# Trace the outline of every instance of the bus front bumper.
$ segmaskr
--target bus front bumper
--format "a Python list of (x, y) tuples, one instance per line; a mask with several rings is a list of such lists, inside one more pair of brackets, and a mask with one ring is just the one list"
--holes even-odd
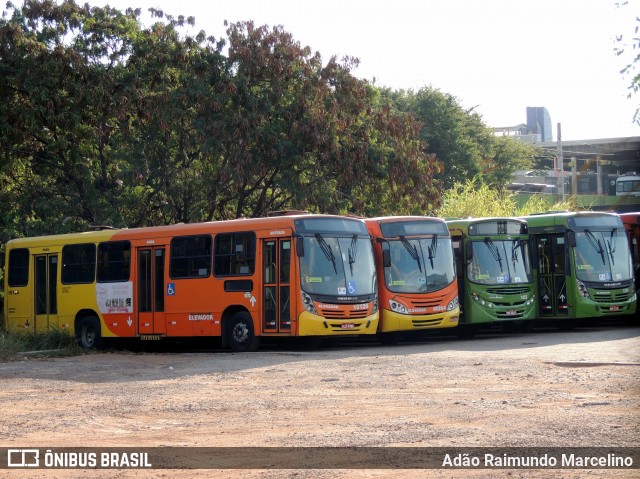
[(414, 330), (444, 328), (454, 327), (458, 325), (460, 314), (459, 307), (452, 310), (430, 315), (411, 315), (401, 314), (384, 308), (381, 312), (380, 327), (380, 332), (410, 331)]
[(333, 319), (325, 318), (305, 311), (300, 314), (298, 321), (298, 336), (336, 336), (359, 335), (371, 335), (376, 334), (378, 326), (379, 316), (378, 312), (372, 314), (363, 318), (353, 319), (349, 318), (343, 319)]

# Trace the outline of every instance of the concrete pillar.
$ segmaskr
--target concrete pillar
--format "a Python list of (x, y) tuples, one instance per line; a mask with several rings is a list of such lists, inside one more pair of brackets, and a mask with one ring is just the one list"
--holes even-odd
[(601, 155), (597, 155), (596, 158), (597, 183), (597, 195), (601, 195), (603, 194), (602, 179), (602, 172)]

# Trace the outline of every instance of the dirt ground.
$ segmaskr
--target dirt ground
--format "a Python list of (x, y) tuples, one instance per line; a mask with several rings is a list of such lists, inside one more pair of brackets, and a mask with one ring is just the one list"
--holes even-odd
[[(549, 329), (523, 334), (486, 334), (470, 340), (436, 337), (386, 347), (373, 342), (345, 342), (340, 345), (309, 350), (267, 344), (257, 353), (234, 353), (212, 349), (171, 350), (134, 353), (120, 350), (67, 358), (39, 359), (31, 357), (0, 365), (0, 447), (105, 447), (188, 446), (207, 447), (396, 446), (407, 447), (520, 446), (640, 446), (640, 327), (608, 325), (565, 332)], [(383, 470), (377, 469), (250, 470), (35, 470), (0, 470), (2, 477), (97, 477), (112, 478), (145, 477), (332, 478), (336, 477), (397, 478), (422, 477), (638, 477), (638, 470)]]

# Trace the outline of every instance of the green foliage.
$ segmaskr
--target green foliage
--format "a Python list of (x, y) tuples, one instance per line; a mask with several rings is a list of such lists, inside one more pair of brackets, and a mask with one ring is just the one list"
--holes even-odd
[(24, 339), (23, 337), (4, 331), (0, 331), (0, 361), (7, 361), (15, 357), (16, 353), (26, 350)]
[(398, 91), (382, 90), (382, 95), (390, 100), (397, 110), (411, 114), (421, 123), (420, 138), (426, 145), (426, 152), (434, 155), (445, 166), (437, 177), (443, 181), (445, 188), (452, 188), (455, 182), (470, 180), (482, 174), (486, 182), (499, 188), (506, 187), (514, 170), (528, 168), (532, 166), (535, 149), (512, 138), (494, 136), (492, 130), (485, 125), (480, 115), (461, 106), (457, 98), (431, 87), (426, 87), (416, 91)]
[(437, 212), (437, 216), (445, 218), (470, 218), (523, 216), (534, 213), (539, 213), (551, 211), (576, 211), (581, 209), (574, 197), (568, 197), (563, 201), (556, 201), (554, 196), (540, 195), (532, 195), (522, 206), (518, 206), (515, 193), (505, 190), (499, 190), (483, 182), (478, 178), (461, 183), (456, 183), (453, 188), (445, 191), (441, 208)]
[(585, 210), (586, 208), (579, 205), (575, 197), (573, 196), (566, 196), (564, 201), (557, 201), (555, 196), (539, 195), (533, 195), (521, 206), (516, 209), (515, 216), (523, 216), (538, 213), (557, 211), (574, 211)]
[(289, 208), (331, 213), (375, 214), (429, 212), (440, 203), (442, 163), (426, 151), (419, 137), (419, 125), (410, 115), (392, 110), (376, 89), (351, 74), (357, 59), (322, 61), (320, 55), (301, 45), (281, 28), (256, 27), (250, 21), (229, 25), (226, 39), (217, 40), (202, 33), (194, 37), (180, 35), (185, 19), (154, 10), (155, 25), (144, 29), (139, 22), (139, 11), (92, 7), (67, 1), (60, 5), (50, 0), (27, 0), (22, 7), (6, 6), (13, 15), (0, 18), (0, 168), (0, 229), (3, 242), (12, 237), (80, 231), (95, 223), (130, 227), (264, 215), (269, 211)]
[[(630, 14), (628, 18), (636, 22), (633, 28), (629, 27), (627, 31), (623, 32), (615, 39), (616, 45), (614, 49), (615, 54), (623, 60), (624, 65), (620, 72), (629, 82), (628, 91), (629, 89), (628, 98), (630, 98), (640, 91), (640, 38), (638, 34), (640, 27), (640, 18), (636, 13), (640, 5), (637, 0), (626, 0), (616, 3), (616, 6), (623, 9)], [(640, 125), (640, 107), (638, 107), (634, 115), (633, 121)]]
[(437, 213), (439, 217), (450, 218), (458, 218), (504, 216), (512, 216), (516, 209), (516, 204), (513, 193), (507, 191), (495, 189), (477, 179), (468, 180), (463, 183), (458, 182), (454, 184), (453, 188), (445, 191), (443, 199), (442, 206)]
[(27, 352), (42, 351), (44, 355), (53, 356), (65, 356), (81, 354), (82, 350), (78, 345), (76, 339), (67, 332), (56, 328), (52, 328), (45, 332), (31, 333), (17, 333), (4, 330), (0, 330), (0, 361), (5, 361), (13, 359), (20, 352)]
[(506, 187), (511, 181), (513, 174), (516, 170), (522, 170), (531, 168), (534, 162), (534, 158), (537, 153), (534, 147), (509, 137), (493, 137), (492, 157), (485, 162), (483, 180), (498, 189)]

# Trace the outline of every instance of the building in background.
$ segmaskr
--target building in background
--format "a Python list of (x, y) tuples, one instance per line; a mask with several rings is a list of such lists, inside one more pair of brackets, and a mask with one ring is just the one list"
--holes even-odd
[(498, 136), (508, 136), (513, 137), (525, 143), (537, 143), (549, 141), (553, 141), (552, 125), (549, 113), (545, 107), (526, 107), (526, 113), (527, 123), (504, 127), (493, 128), (494, 134)]
[[(619, 178), (635, 177), (640, 171), (640, 137), (627, 137), (554, 142), (550, 116), (545, 107), (526, 107), (527, 123), (508, 127), (493, 128), (495, 136), (508, 136), (523, 142), (534, 145), (540, 150), (539, 163), (545, 166), (537, 170), (517, 171), (508, 188), (521, 194), (552, 194), (561, 197), (568, 194), (577, 196), (579, 204), (596, 209), (604, 209), (615, 210), (619, 212), (634, 211), (640, 208), (640, 196), (634, 196), (637, 192), (625, 192), (626, 199), (616, 189), (616, 182), (620, 183)], [(557, 161), (560, 151), (562, 156), (562, 162)]]

